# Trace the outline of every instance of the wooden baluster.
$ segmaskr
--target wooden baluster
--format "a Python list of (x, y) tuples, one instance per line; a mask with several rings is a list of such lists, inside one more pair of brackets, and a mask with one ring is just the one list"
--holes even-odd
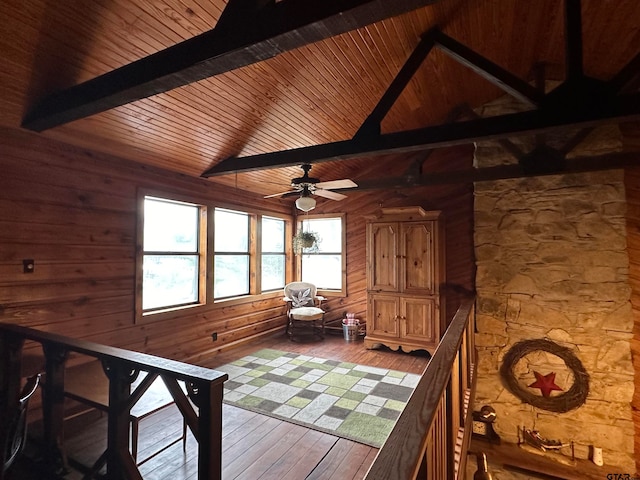
[(470, 359), (468, 355), (468, 327), (463, 334), (461, 346), (459, 352), (460, 359), (461, 389), (464, 393), (469, 387), (470, 378), (469, 375), (469, 361)]
[[(456, 430), (453, 425), (457, 422), (457, 417), (459, 414), (456, 403), (458, 401), (457, 380), (455, 373), (455, 369), (453, 369), (449, 382), (445, 391), (445, 395), (443, 435), (444, 450), (442, 460), (443, 464), (446, 465), (445, 470), (445, 475), (441, 478), (450, 480), (453, 479), (455, 450), (455, 444)], [(455, 357), (453, 365), (457, 364), (457, 357)]]
[(128, 404), (131, 384), (138, 375), (138, 371), (129, 367), (124, 363), (115, 361), (111, 362), (103, 361), (103, 367), (109, 380), (109, 394), (108, 427), (106, 460), (107, 468), (107, 479), (112, 480), (120, 480), (142, 478), (129, 451), (130, 408)]
[(452, 367), (450, 383), (451, 387), (451, 397), (452, 395), (451, 404), (451, 424), (452, 432), (456, 432), (463, 422), (463, 413), (461, 408), (463, 399), (463, 391), (461, 387), (462, 380), (461, 379), (462, 375), (460, 370), (461, 364), (460, 352), (458, 351), (453, 363)]

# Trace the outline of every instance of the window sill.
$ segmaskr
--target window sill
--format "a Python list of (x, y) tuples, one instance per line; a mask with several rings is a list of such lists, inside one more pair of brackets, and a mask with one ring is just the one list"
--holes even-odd
[(213, 305), (216, 306), (224, 305), (225, 306), (232, 305), (236, 305), (254, 302), (258, 300), (263, 300), (275, 298), (281, 299), (283, 295), (283, 289), (279, 290), (261, 294), (251, 295), (247, 295), (216, 300), (214, 300)]
[(196, 303), (182, 306), (163, 309), (151, 312), (143, 313), (140, 315), (136, 315), (136, 323), (141, 324), (148, 323), (176, 318), (185, 315), (187, 311), (203, 307), (207, 304), (201, 303)]
[(202, 310), (212, 309), (251, 303), (254, 302), (275, 299), (281, 300), (283, 296), (283, 291), (279, 290), (262, 294), (252, 295), (216, 300), (211, 303), (201, 303), (155, 311), (136, 316), (136, 324), (145, 324), (160, 321), (164, 321), (179, 318), (185, 316), (198, 314)]
[(347, 293), (343, 290), (330, 290), (318, 289), (316, 294), (326, 297), (345, 297)]

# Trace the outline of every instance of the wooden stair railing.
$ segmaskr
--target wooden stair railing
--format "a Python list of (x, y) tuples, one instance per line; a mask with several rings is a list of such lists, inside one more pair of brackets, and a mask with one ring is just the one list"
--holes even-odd
[(472, 408), (475, 392), (476, 353), (474, 339), (474, 298), (467, 298), (462, 302), (406, 406), (389, 436), (379, 451), (365, 478), (371, 480), (405, 479), (456, 480), (465, 478), (466, 461), (472, 422)]
[[(143, 479), (129, 450), (130, 412), (135, 400), (130, 392), (130, 386), (140, 371), (159, 375), (163, 379), (177, 406), (198, 443), (198, 480), (212, 480), (221, 478), (222, 464), (222, 411), (223, 383), (228, 377), (226, 373), (151, 355), (66, 337), (16, 325), (0, 323), (0, 412), (14, 407), (19, 395), (20, 384), (22, 349), (25, 340), (41, 343), (45, 356), (46, 381), (43, 390), (43, 413), (45, 450), (49, 456), (49, 464), (58, 466), (67, 464), (63, 449), (64, 385), (65, 364), (70, 351), (97, 358), (102, 364), (109, 381), (109, 396), (107, 446), (104, 456), (108, 480)], [(0, 457), (4, 457), (7, 419), (0, 414)], [(180, 387), (178, 381), (186, 382), (189, 399)], [(196, 405), (198, 412), (193, 408), (189, 398)]]

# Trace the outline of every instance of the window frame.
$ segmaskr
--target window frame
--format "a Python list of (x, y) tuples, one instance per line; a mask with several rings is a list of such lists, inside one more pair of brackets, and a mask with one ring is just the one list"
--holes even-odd
[[(256, 272), (256, 276), (258, 280), (257, 291), (261, 294), (266, 294), (282, 290), (287, 283), (287, 277), (288, 279), (287, 272), (291, 270), (287, 268), (288, 263), (287, 246), (287, 222), (284, 218), (264, 214), (259, 216), (257, 231), (257, 242), (258, 255)], [(283, 257), (284, 265), (284, 274), (283, 285), (274, 289), (265, 290), (262, 285), (263, 276), (262, 273), (263, 260), (265, 255), (278, 255)], [(283, 248), (282, 252), (265, 252), (263, 249), (263, 229), (264, 219), (266, 218), (272, 220), (283, 221)]]
[[(347, 246), (346, 239), (346, 213), (307, 214), (303, 216), (298, 216), (296, 220), (296, 232), (301, 230), (303, 221), (308, 220), (333, 218), (341, 220), (341, 228), (342, 232), (341, 237), (341, 289), (336, 289), (318, 288), (317, 293), (326, 297), (343, 297), (347, 295), (347, 277), (346, 273), (347, 269), (346, 250)], [(296, 255), (296, 278), (302, 279), (302, 266), (303, 256), (308, 255), (322, 255), (322, 253), (304, 253)]]
[[(134, 299), (135, 305), (135, 323), (143, 323), (151, 318), (155, 320), (177, 312), (198, 307), (207, 304), (207, 290), (206, 286), (207, 264), (206, 254), (208, 243), (207, 233), (208, 229), (208, 206), (200, 200), (193, 198), (187, 198), (183, 196), (149, 190), (139, 189), (137, 199), (136, 251), (135, 266), (136, 270)], [(163, 201), (181, 203), (198, 207), (197, 243), (198, 269), (198, 286), (197, 301), (190, 303), (157, 308), (145, 311), (142, 304), (143, 292), (143, 266), (146, 253), (144, 249), (144, 230), (145, 200), (148, 196)]]
[[(293, 233), (294, 215), (226, 203), (196, 195), (178, 193), (169, 191), (143, 187), (139, 187), (137, 190), (136, 227), (135, 278), (134, 303), (134, 324), (142, 324), (176, 318), (181, 316), (198, 314), (201, 310), (213, 308), (222, 304), (229, 306), (253, 302), (259, 299), (281, 298), (283, 292), (278, 289), (261, 292), (261, 220), (263, 216), (283, 220), (285, 224), (285, 285), (293, 280), (295, 273), (294, 257), (291, 242)], [(146, 312), (142, 311), (142, 290), (144, 249), (144, 199), (149, 196), (164, 200), (196, 205), (200, 207), (199, 227), (199, 259), (198, 302), (191, 304)], [(249, 240), (250, 244), (250, 265), (249, 270), (250, 294), (216, 299), (213, 294), (214, 288), (214, 217), (216, 208), (246, 213), (250, 220)]]
[[(254, 255), (256, 255), (255, 248), (254, 232), (256, 228), (256, 216), (249, 212), (217, 206), (213, 207), (213, 221), (212, 226), (214, 240), (213, 243), (213, 248), (210, 255), (213, 266), (213, 276), (211, 279), (211, 284), (212, 294), (214, 302), (243, 297), (254, 294), (255, 287), (252, 280), (252, 271), (252, 267), (255, 263)], [(216, 256), (246, 256), (247, 260), (247, 284), (248, 290), (246, 293), (242, 293), (221, 297), (215, 297), (215, 285), (216, 279), (215, 264)], [(247, 251), (240, 251), (220, 252), (216, 249), (215, 240), (215, 232), (217, 227), (215, 219), (215, 215), (216, 211), (222, 211), (247, 217)]]

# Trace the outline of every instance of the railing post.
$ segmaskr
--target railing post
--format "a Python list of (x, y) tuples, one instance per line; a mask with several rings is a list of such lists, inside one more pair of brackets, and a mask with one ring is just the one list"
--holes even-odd
[[(133, 471), (137, 469), (134, 464), (131, 469), (131, 457), (129, 451), (130, 409), (126, 406), (130, 393), (130, 386), (138, 372), (127, 367), (127, 365), (120, 362), (103, 362), (103, 367), (109, 380), (108, 432), (106, 457), (107, 475), (108, 480), (123, 480), (127, 478), (132, 478)], [(126, 471), (128, 475), (124, 476)]]
[(199, 408), (199, 420), (198, 431), (199, 435), (198, 468), (198, 480), (216, 480), (221, 478), (222, 466), (222, 414), (223, 382), (204, 382), (196, 386), (196, 394), (193, 400)]
[(51, 472), (56, 473), (67, 470), (66, 456), (63, 448), (64, 434), (64, 379), (65, 365), (68, 353), (65, 348), (44, 342), (42, 345), (46, 361), (46, 379), (43, 386), (43, 418), (45, 453), (47, 457), (47, 463)]

